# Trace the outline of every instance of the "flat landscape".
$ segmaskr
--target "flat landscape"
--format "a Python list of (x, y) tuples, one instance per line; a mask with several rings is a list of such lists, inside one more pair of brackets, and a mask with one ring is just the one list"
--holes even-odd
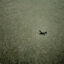
[[(0, 64), (64, 64), (64, 1), (62, 0), (0, 0)], [(40, 33), (39, 30), (41, 30), (42, 32), (46, 32), (48, 33), (44, 35), (46, 36), (38, 34)]]

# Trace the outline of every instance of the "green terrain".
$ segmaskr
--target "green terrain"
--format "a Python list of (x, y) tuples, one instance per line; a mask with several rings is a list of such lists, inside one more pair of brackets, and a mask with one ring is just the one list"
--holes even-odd
[[(0, 0), (0, 64), (64, 64), (64, 0)], [(46, 31), (47, 31), (47, 34), (44, 36), (39, 34), (39, 30)]]

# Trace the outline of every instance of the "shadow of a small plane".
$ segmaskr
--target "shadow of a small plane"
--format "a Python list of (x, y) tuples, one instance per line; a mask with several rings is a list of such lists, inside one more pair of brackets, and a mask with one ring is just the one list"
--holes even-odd
[(42, 35), (46, 36), (44, 35), (47, 34), (47, 31), (43, 32), (40, 30), (39, 29), (39, 34)]

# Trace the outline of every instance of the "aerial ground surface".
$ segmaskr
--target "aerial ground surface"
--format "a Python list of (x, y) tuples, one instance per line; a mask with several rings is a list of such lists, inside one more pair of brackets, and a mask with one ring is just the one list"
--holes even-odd
[[(64, 0), (0, 0), (0, 64), (64, 64)], [(47, 34), (44, 36), (39, 34), (39, 30), (46, 31), (47, 31)]]

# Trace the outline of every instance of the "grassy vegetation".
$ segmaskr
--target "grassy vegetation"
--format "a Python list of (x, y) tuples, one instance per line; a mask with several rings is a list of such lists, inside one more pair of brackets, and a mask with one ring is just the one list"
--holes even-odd
[[(64, 64), (64, 35), (63, 37), (64, 33), (64, 1), (62, 0), (0, 0), (0, 64)], [(47, 34), (45, 36), (41, 35), (39, 35), (39, 30), (46, 31), (47, 31)]]

